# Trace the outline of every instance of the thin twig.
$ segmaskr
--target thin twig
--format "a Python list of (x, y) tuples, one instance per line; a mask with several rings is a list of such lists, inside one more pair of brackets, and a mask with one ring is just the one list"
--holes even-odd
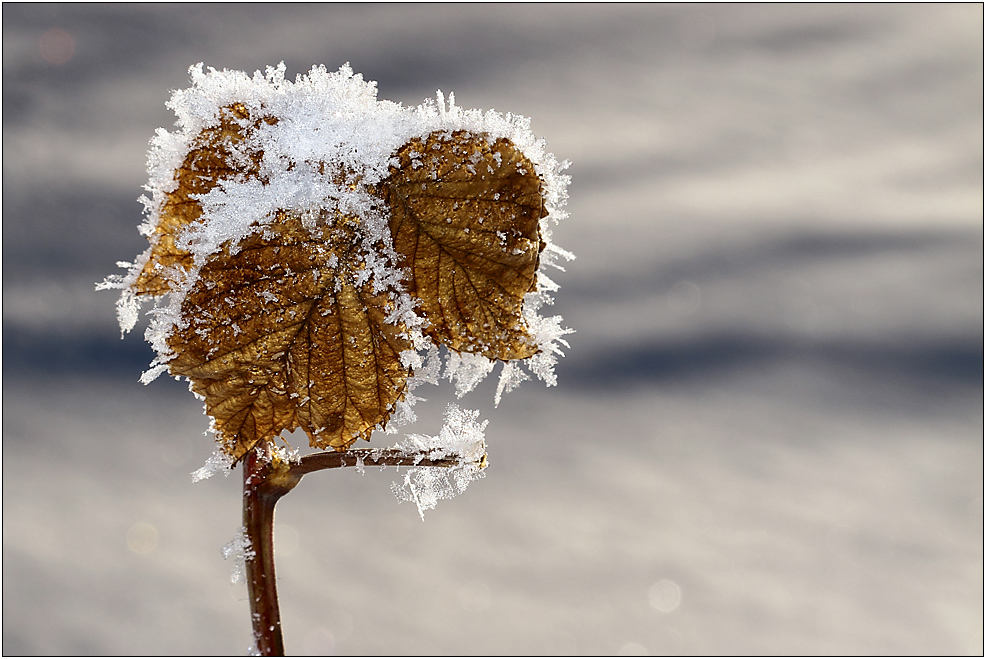
[(426, 453), (409, 454), (399, 449), (355, 449), (341, 452), (324, 452), (307, 455), (301, 458), (300, 462), (272, 464), (259, 456), (257, 451), (251, 451), (243, 460), (244, 482), (244, 495), (243, 522), (250, 549), (247, 553), (245, 562), (253, 632), (256, 648), (261, 656), (284, 656), (284, 649), (276, 586), (273, 539), (274, 508), (278, 500), (297, 485), (305, 474), (326, 469), (365, 465), (388, 466), (454, 467), (462, 463), (458, 457), (437, 459), (428, 458)]
[(301, 458), (301, 462), (293, 464), (289, 467), (288, 473), (299, 478), (308, 473), (325, 469), (362, 465), (393, 466), (452, 467), (460, 464), (460, 459), (456, 457), (451, 458), (433, 459), (426, 457), (426, 453), (409, 454), (399, 449), (354, 449), (342, 452), (323, 452), (310, 454)]
[(277, 501), (287, 490), (272, 488), (269, 480), (270, 464), (261, 460), (255, 450), (246, 455), (243, 466), (244, 476), (244, 497), (243, 522), (250, 548), (245, 561), (254, 640), (256, 648), (261, 656), (284, 656), (284, 650), (276, 586), (273, 549), (273, 527), (274, 507)]

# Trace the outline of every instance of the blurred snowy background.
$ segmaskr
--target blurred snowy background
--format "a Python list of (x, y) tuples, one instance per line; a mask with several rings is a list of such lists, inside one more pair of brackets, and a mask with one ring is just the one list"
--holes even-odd
[[(416, 105), (440, 88), (463, 106), (526, 114), (558, 158), (572, 160), (569, 219), (555, 230), (556, 242), (579, 255), (559, 281), (556, 309), (577, 332), (554, 389), (529, 381), (493, 410), (493, 381), (462, 400), (490, 420), (488, 477), (425, 516), (390, 494), (394, 470), (312, 474), (278, 506), (277, 564), (287, 650), (297, 654), (982, 654), (983, 646), (983, 5), (534, 5), (55, 5), (3, 4), (3, 654), (243, 654), (251, 643), (245, 587), (228, 583), (232, 567), (219, 553), (240, 526), (239, 474), (192, 485), (190, 475), (212, 452), (200, 403), (177, 381), (136, 382), (152, 356), (140, 329), (120, 341), (113, 292), (94, 293), (94, 284), (145, 248), (138, 226), (147, 142), (156, 128), (174, 124), (165, 103), (194, 63), (251, 71), (285, 60), (291, 77), (321, 63), (333, 71), (346, 61), (378, 86), (380, 98)], [(415, 432), (436, 432), (451, 389), (428, 391)]]

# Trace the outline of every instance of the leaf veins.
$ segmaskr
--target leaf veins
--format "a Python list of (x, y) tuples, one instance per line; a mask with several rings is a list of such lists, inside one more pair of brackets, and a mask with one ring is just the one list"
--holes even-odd
[(207, 411), (215, 420), (215, 430), (227, 453), (238, 460), (260, 442), (273, 439), (282, 431), (300, 427), (310, 436), (312, 446), (344, 450), (360, 437), (368, 439), (373, 427), (386, 421), (406, 389), (407, 369), (400, 363), (399, 353), (410, 348), (401, 328), (384, 321), (394, 305), (388, 294), (373, 294), (370, 281), (357, 286), (354, 276), (363, 267), (351, 226), (357, 221), (337, 216), (332, 227), (323, 219), (314, 235), (295, 215), (281, 213), (270, 228), (245, 238), (234, 255), (225, 250), (202, 267), (198, 280), (181, 307), (188, 326), (174, 330), (168, 343), (177, 355), (169, 364), (172, 374), (189, 377), (194, 391), (205, 397)]
[[(367, 278), (359, 220), (324, 210), (315, 222), (284, 211), (235, 245), (227, 244), (204, 264), (181, 305), (181, 322), (168, 335), (170, 373), (189, 378), (193, 390), (203, 397), (224, 451), (237, 460), (261, 443), (300, 427), (309, 435), (311, 446), (343, 450), (388, 420), (397, 402), (405, 395), (410, 370), (401, 364), (400, 353), (412, 348), (404, 327), (386, 320), (396, 306), (393, 292), (374, 292), (372, 278)], [(389, 205), (391, 235), (407, 292), (418, 299), (430, 336), (452, 349), (504, 360), (527, 358), (538, 352), (522, 319), (523, 296), (534, 289), (542, 242), (538, 222), (545, 214), (540, 181), (531, 162), (507, 140), (460, 132), (438, 132), (411, 141), (399, 150), (389, 176), (375, 191)], [(197, 197), (231, 176), (257, 176), (262, 152), (242, 153), (250, 130), (275, 118), (252, 119), (246, 107), (236, 103), (222, 110), (220, 125), (204, 130), (176, 173), (176, 189), (165, 198), (147, 262), (133, 287), (138, 295), (160, 296), (172, 290), (176, 269), (191, 270), (193, 257), (176, 244), (183, 230), (203, 217)]]
[(391, 211), (390, 225), (395, 249), (409, 274), (406, 284), (409, 292), (421, 301), (421, 310), (430, 324), (430, 335), (453, 350), (480, 353), (489, 358), (505, 360), (527, 358), (538, 352), (524, 325), (521, 312), (524, 295), (534, 289), (542, 242), (539, 235), (539, 219), (546, 215), (539, 178), (532, 163), (508, 140), (501, 138), (491, 143), (486, 136), (461, 131), (431, 133), (425, 139), (415, 138), (396, 153), (398, 163), (381, 187)]
[[(182, 230), (199, 219), (202, 213), (201, 206), (193, 196), (207, 193), (223, 179), (235, 174), (229, 163), (234, 150), (244, 142), (246, 134), (240, 123), (249, 119), (249, 111), (241, 104), (235, 104), (220, 110), (221, 124), (203, 130), (175, 174), (176, 188), (168, 194), (160, 212), (160, 220), (150, 238), (152, 245), (151, 253), (134, 286), (134, 292), (139, 295), (161, 296), (172, 290), (171, 269), (189, 270), (192, 265), (192, 255), (175, 244)], [(246, 172), (241, 168), (236, 171), (249, 176), (256, 176), (261, 153), (251, 154), (252, 165)], [(256, 127), (260, 121), (277, 122), (269, 117), (253, 122)]]

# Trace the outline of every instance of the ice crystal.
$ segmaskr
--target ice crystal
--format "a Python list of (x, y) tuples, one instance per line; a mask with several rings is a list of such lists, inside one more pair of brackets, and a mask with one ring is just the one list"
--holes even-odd
[(255, 553), (248, 538), (246, 528), (242, 526), (232, 540), (222, 547), (221, 551), (224, 559), (228, 560), (233, 559), (233, 567), (231, 577), (231, 583), (235, 584), (245, 580), (246, 561), (251, 560), (255, 557)]
[(465, 490), (472, 481), (483, 477), (486, 464), (485, 430), (488, 421), (477, 422), (479, 411), (461, 409), (456, 404), (449, 404), (446, 410), (442, 429), (437, 436), (409, 435), (397, 447), (408, 453), (434, 460), (454, 458), (458, 463), (452, 467), (413, 467), (406, 472), (402, 483), (392, 483), (392, 489), (399, 500), (414, 502), (422, 519), (426, 510), (433, 509), (441, 499), (450, 499)]
[[(569, 332), (560, 317), (540, 315), (558, 286), (544, 273), (574, 256), (552, 243), (552, 227), (566, 216), (568, 162), (558, 162), (522, 116), (463, 108), (442, 92), (412, 108), (377, 98), (376, 85), (344, 65), (334, 73), (319, 65), (289, 81), (284, 63), (253, 74), (194, 66), (189, 69), (192, 86), (175, 92), (168, 104), (177, 116), (175, 131), (157, 130), (148, 152), (144, 223), (138, 228), (152, 245), (132, 262), (118, 262), (127, 273), (108, 277), (98, 288), (121, 290), (116, 312), (123, 333), (136, 326), (141, 303), (154, 302), (145, 336), (158, 354), (140, 380), (146, 384), (166, 371), (189, 378), (193, 392), (204, 398), (223, 448), (237, 459), (298, 421), (317, 446), (341, 449), (376, 427), (390, 432), (415, 419), (416, 387), (448, 378), (460, 397), (474, 388), (503, 360), (495, 402), (531, 376), (555, 385), (554, 367)], [(396, 355), (375, 377), (392, 376), (397, 388), (371, 416), (360, 410), (368, 425), (331, 440), (315, 437), (325, 428), (289, 410), (313, 407), (306, 384), (290, 373), (286, 351), (252, 355), (243, 347), (255, 343), (260, 320), (239, 310), (283, 309), (264, 319), (264, 333), (273, 323), (294, 321), (295, 309), (280, 301), (301, 293), (260, 287), (232, 289), (225, 299), (214, 300), (209, 292), (228, 284), (215, 273), (245, 267), (239, 253), (245, 244), (274, 264), (281, 245), (309, 242), (316, 238), (311, 270), (283, 269), (283, 281), (291, 285), (302, 277), (321, 282), (327, 272), (336, 278), (334, 286), (307, 293), (324, 315), (351, 299), (374, 300), (376, 315), (356, 318), (376, 333), (400, 329), (389, 339)], [(497, 250), (487, 262), (507, 273), (512, 258), (529, 255), (530, 277), (516, 295), (516, 325), (501, 331), (498, 320), (470, 314), (467, 305), (490, 303), (489, 296), (438, 302), (451, 289), (444, 284), (425, 296), (441, 252), (459, 240)], [(533, 198), (537, 199), (533, 238), (495, 220), (524, 205), (507, 194), (528, 195), (516, 186), (533, 176)], [(249, 437), (232, 437), (231, 421), (216, 414), (254, 404), (258, 420), (274, 408), (276, 419)], [(427, 222), (427, 232), (449, 231), (448, 238), (435, 238), (436, 256), (421, 256), (419, 232), (411, 220)], [(251, 368), (268, 378), (267, 398), (255, 400), (237, 384), (253, 377)], [(429, 182), (471, 186), (461, 199), (427, 196)], [(192, 475), (197, 481), (230, 466), (218, 454)], [(407, 477), (405, 486), (418, 492), (441, 490), (419, 472)], [(499, 271), (491, 274), (491, 291), (502, 284)], [(323, 364), (310, 363), (305, 372), (327, 372)], [(237, 355), (218, 367), (215, 355)], [(340, 240), (353, 248), (345, 252), (330, 240)], [(334, 418), (334, 412), (321, 410), (318, 419)], [(438, 346), (447, 348), (443, 368)], [(210, 318), (206, 308), (227, 314)], [(445, 318), (459, 310), (464, 318)], [(428, 503), (415, 494), (420, 509)], [(322, 349), (314, 344), (305, 355)]]
[(221, 450), (216, 450), (206, 461), (204, 465), (191, 474), (193, 482), (197, 482), (211, 477), (217, 473), (222, 472), (226, 477), (231, 472), (234, 462), (233, 458)]

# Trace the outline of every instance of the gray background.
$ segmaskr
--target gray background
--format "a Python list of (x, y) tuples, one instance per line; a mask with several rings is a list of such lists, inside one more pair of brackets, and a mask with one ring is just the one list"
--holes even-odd
[[(113, 295), (92, 286), (145, 248), (137, 230), (147, 142), (156, 128), (174, 123), (165, 103), (193, 63), (251, 71), (285, 60), (290, 77), (321, 62), (333, 70), (346, 61), (379, 87), (380, 97), (414, 105), (441, 88), (463, 106), (523, 113), (560, 159), (571, 159), (570, 219), (556, 229), (556, 241), (580, 257), (558, 276), (557, 310), (575, 330), (555, 389), (528, 382), (493, 410), (491, 381), (462, 401), (490, 420), (488, 477), (419, 520), (413, 505), (397, 503), (388, 489), (395, 472), (326, 472), (310, 476), (278, 506), (278, 566), (287, 651), (294, 653), (389, 654), (890, 653), (983, 653), (983, 5), (495, 6), (33, 5), (3, 4), (3, 654), (243, 654), (250, 642), (247, 602), (218, 551), (239, 528), (239, 477), (192, 484), (189, 475), (212, 451), (202, 410), (183, 384), (163, 378), (144, 388), (136, 381), (152, 356), (139, 330), (119, 340)], [(45, 61), (39, 40), (53, 27), (71, 34), (75, 50), (64, 64)], [(417, 431), (434, 433), (451, 392), (430, 390)]]

